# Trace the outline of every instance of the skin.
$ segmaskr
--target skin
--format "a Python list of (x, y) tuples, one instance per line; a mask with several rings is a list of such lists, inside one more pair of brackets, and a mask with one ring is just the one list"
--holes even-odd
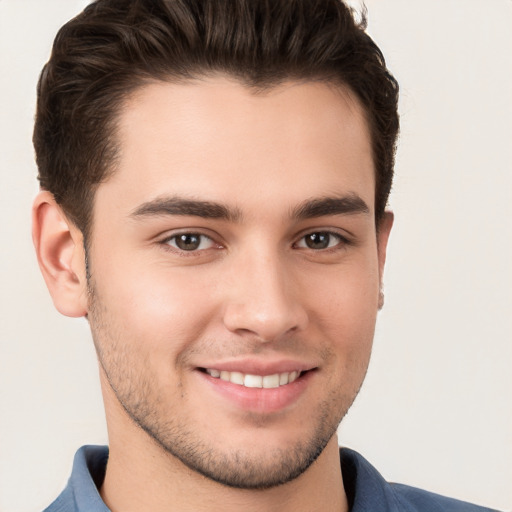
[[(225, 77), (211, 77), (186, 84), (155, 83), (138, 90), (127, 102), (119, 118), (120, 160), (115, 175), (97, 189), (89, 254), (90, 280), (86, 280), (82, 234), (68, 221), (48, 192), (41, 192), (34, 205), (34, 238), (41, 268), (58, 309), (69, 316), (88, 316), (97, 351), (109, 433), (110, 457), (101, 495), (111, 510), (179, 510), (228, 510), (348, 510), (339, 464), (336, 428), (355, 398), (365, 376), (371, 351), (387, 241), (393, 218), (388, 212), (377, 230), (374, 209), (375, 181), (368, 128), (358, 101), (347, 90), (322, 83), (288, 83), (259, 94)], [(210, 377), (201, 369), (223, 367), (254, 373), (268, 374), (297, 367), (307, 371), (294, 383), (275, 390), (243, 390)], [(186, 234), (200, 245), (180, 246), (177, 236)]]

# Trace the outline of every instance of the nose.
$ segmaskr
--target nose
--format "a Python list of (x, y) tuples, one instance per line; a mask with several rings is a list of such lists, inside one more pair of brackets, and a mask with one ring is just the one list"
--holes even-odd
[(230, 276), (223, 316), (224, 325), (228, 330), (242, 336), (247, 335), (258, 339), (263, 342), (277, 341), (286, 335), (304, 330), (308, 322), (308, 316), (300, 292), (300, 283), (295, 282), (293, 275), (280, 260), (276, 255), (263, 257), (241, 258), (242, 262), (231, 266)]

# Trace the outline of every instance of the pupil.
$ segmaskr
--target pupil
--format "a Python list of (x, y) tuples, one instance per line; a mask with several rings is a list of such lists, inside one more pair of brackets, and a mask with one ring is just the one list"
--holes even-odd
[(176, 244), (179, 248), (183, 250), (188, 251), (194, 250), (198, 248), (200, 244), (200, 236), (193, 234), (183, 234), (178, 236), (176, 240)]
[(329, 233), (312, 233), (306, 237), (306, 244), (309, 248), (314, 249), (324, 249), (328, 247), (330, 239)]

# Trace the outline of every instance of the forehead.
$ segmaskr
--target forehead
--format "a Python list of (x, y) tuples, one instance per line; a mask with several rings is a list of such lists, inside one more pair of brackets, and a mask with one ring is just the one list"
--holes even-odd
[(295, 203), (303, 201), (306, 195), (316, 196), (352, 192), (362, 196), (373, 209), (374, 181), (373, 163), (369, 132), (363, 111), (357, 99), (345, 88), (321, 82), (290, 82), (262, 91), (256, 91), (227, 78), (215, 77), (184, 83), (153, 83), (138, 90), (126, 103), (120, 114), (117, 134), (119, 147), (118, 167), (112, 178), (98, 188), (98, 196), (112, 192), (121, 208), (164, 195), (181, 195), (215, 201), (232, 202), (237, 198), (249, 206), (259, 201), (279, 199), (280, 203)]

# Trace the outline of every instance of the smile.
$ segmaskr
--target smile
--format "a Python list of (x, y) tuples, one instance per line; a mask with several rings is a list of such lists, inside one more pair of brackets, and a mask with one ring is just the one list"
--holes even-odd
[(245, 374), (240, 372), (232, 371), (222, 371), (214, 369), (206, 368), (205, 372), (212, 377), (241, 386), (252, 388), (266, 388), (264, 389), (277, 388), (292, 383), (301, 375), (301, 371), (295, 371), (279, 373), (264, 376), (260, 375)]

